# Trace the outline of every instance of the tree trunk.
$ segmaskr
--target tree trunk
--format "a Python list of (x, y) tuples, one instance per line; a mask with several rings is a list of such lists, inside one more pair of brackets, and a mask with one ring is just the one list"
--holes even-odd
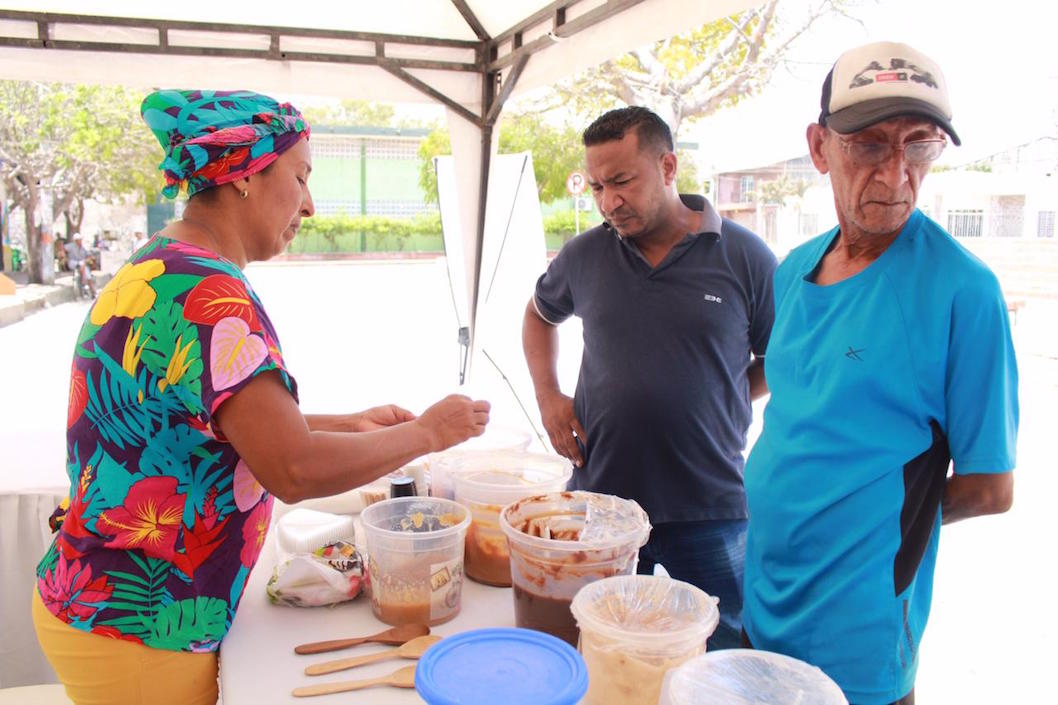
[(40, 191), (34, 185), (34, 178), (20, 202), (25, 218), (26, 241), (27, 247), (28, 279), (30, 283), (51, 284), (55, 281), (53, 240), (52, 229), (40, 225), (38, 221), (38, 212), (42, 210)]
[(28, 279), (30, 283), (45, 284), (53, 284), (55, 279), (54, 264), (54, 254), (52, 248), (52, 238), (38, 225), (36, 216), (38, 203), (32, 196), (30, 200), (23, 208), (25, 223), (27, 247)]

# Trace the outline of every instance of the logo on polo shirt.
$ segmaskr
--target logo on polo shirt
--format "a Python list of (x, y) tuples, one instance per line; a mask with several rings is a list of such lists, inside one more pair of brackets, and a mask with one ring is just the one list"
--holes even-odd
[(848, 350), (846, 351), (845, 356), (849, 359), (862, 362), (863, 358), (858, 354), (865, 351), (867, 349), (855, 349), (851, 346), (848, 346)]
[(716, 303), (722, 303), (722, 297), (721, 297), (706, 293), (704, 296), (704, 300)]

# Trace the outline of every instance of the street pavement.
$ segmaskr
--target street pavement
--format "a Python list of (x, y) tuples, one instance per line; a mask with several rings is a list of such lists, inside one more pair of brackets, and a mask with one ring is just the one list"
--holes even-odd
[[(1058, 301), (1029, 300), (1013, 328), (1019, 358), (1021, 415), (1015, 506), (1006, 515), (980, 518), (943, 527), (931, 618), (921, 649), (917, 696), (924, 705), (1054, 702), (1055, 688), (1051, 669), (1058, 636), (1058, 613), (1052, 572), (1054, 527), (1050, 523), (1058, 488), (1054, 464), (1058, 444), (1051, 413), (1058, 396)], [(288, 364), (298, 381), (303, 410), (319, 413), (341, 413), (391, 401), (418, 412), (448, 392), (459, 391), (457, 325), (443, 259), (408, 262), (335, 263), (251, 265), (247, 273), (277, 328)], [(48, 486), (64, 481), (64, 434), (68, 374), (74, 341), (90, 304), (81, 302), (51, 306), (0, 330), (0, 480), (17, 476), (24, 486)], [(527, 427), (524, 415), (508, 388), (496, 381), (471, 383), (471, 394), (493, 400), (495, 423)], [(562, 328), (560, 369), (563, 385), (571, 392), (580, 352), (579, 328), (568, 324)]]

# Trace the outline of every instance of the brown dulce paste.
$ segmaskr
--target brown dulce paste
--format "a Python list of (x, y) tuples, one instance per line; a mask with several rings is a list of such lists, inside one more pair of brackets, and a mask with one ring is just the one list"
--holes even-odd
[(513, 588), (516, 622), (518, 626), (545, 632), (562, 639), (576, 649), (579, 637), (579, 629), (570, 609), (571, 599), (557, 599), (532, 593), (515, 584)]
[(511, 584), (510, 557), (507, 539), (500, 531), (497, 524), (479, 521), (475, 519), (468, 528), (465, 546), (465, 559), (464, 569), (467, 577), (484, 584), (508, 588)]
[(395, 602), (379, 601), (377, 607), (378, 618), (385, 623), (393, 625), (414, 624), (431, 624), (431, 604), (428, 599), (420, 602)]

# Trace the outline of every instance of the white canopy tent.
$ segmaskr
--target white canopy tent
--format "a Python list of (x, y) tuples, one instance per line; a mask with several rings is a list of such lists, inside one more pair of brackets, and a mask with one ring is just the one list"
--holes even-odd
[(492, 278), (481, 270), (490, 164), (497, 145), (494, 127), (506, 100), (515, 94), (537, 88), (635, 48), (758, 4), (761, 0), (403, 0), (311, 0), (294, 4), (264, 3), (252, 5), (189, 0), (180, 4), (156, 4), (127, 0), (0, 0), (0, 78), (157, 87), (246, 88), (272, 94), (313, 94), (391, 102), (435, 102), (446, 107), (456, 175), (469, 319), (460, 339), (472, 341), (477, 310), (479, 282)]
[[(527, 244), (503, 249), (506, 217), (491, 217), (497, 233), (486, 233), (489, 175), (496, 148), (495, 124), (508, 97), (539, 87), (635, 48), (753, 6), (762, 0), (337, 0), (308, 0), (297, 3), (232, 4), (194, 0), (166, 4), (127, 0), (0, 0), (0, 78), (151, 87), (245, 88), (279, 96), (312, 94), (390, 102), (430, 102), (445, 105), (453, 152), (451, 167), (458, 212), (458, 233), (445, 232), (446, 241), (461, 241), (462, 262), (448, 262), (453, 278), (464, 277), (468, 318), (459, 334), (469, 347), (466, 359), (473, 359), (475, 321), (479, 312), (479, 288), (498, 302), (511, 300), (510, 287), (491, 289), (502, 260), (540, 255)], [(1, 585), (0, 624), (4, 633), (20, 635), (5, 645), (0, 670), (0, 687), (55, 680), (34, 640), (20, 589)], [(26, 585), (41, 549), (28, 544), (22, 553), (6, 555), (2, 572), (13, 585)], [(41, 525), (36, 504), (22, 522), (4, 529), (4, 536), (28, 536)], [(517, 188), (509, 208), (492, 209), (511, 213), (536, 199), (518, 198)], [(500, 170), (524, 169), (525, 157), (500, 166)], [(1, 515), (14, 522), (19, 513), (5, 510)], [(485, 312), (496, 319), (492, 303)], [(54, 506), (46, 497), (39, 506)]]

